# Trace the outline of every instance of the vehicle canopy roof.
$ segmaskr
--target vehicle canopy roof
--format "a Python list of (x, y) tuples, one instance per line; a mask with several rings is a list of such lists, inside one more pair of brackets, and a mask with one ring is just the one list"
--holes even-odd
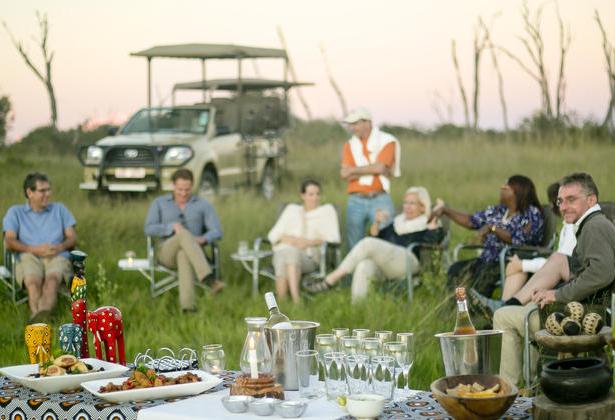
[(209, 44), (195, 43), (193, 44), (163, 45), (150, 48), (142, 51), (131, 53), (132, 56), (142, 56), (150, 59), (156, 57), (198, 59), (227, 59), (250, 58), (287, 58), (286, 51), (282, 49), (266, 48), (236, 45), (230, 44)]
[(241, 79), (241, 82), (236, 78), (232, 79), (215, 79), (203, 81), (198, 81), (178, 83), (174, 85), (173, 90), (218, 90), (237, 91), (240, 84), (243, 91), (259, 91), (280, 88), (288, 89), (293, 87), (304, 86), (312, 86), (314, 83), (306, 82), (293, 82), (280, 80), (253, 78)]

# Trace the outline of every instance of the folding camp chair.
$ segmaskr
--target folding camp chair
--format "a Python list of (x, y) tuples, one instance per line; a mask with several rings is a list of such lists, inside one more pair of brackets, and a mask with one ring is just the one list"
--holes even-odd
[[(171, 269), (159, 263), (156, 256), (156, 242), (155, 238), (151, 236), (147, 236), (147, 245), (146, 252), (147, 258), (139, 259), (129, 257), (118, 260), (118, 267), (125, 271), (137, 271), (143, 275), (150, 283), (150, 293), (152, 297), (156, 297), (178, 286), (179, 282), (176, 270)], [(205, 256), (212, 267), (214, 278), (220, 279), (221, 274), (220, 263), (220, 252), (218, 243), (215, 241), (206, 245), (204, 249)], [(207, 286), (199, 282), (194, 283), (203, 288)]]

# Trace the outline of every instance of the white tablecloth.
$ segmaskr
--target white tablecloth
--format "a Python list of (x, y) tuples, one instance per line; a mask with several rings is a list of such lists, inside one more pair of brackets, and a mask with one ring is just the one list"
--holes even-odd
[[(279, 419), (282, 418), (275, 413), (266, 417), (256, 415), (250, 412), (235, 414), (228, 412), (220, 401), (223, 396), (228, 395), (230, 390), (226, 389), (215, 393), (201, 395), (176, 402), (143, 409), (138, 412), (137, 420), (170, 420), (223, 419), (252, 420)], [(346, 414), (335, 402), (329, 401), (324, 397), (310, 401), (301, 419), (327, 420), (340, 418)], [(286, 400), (299, 399), (298, 391), (285, 391)]]

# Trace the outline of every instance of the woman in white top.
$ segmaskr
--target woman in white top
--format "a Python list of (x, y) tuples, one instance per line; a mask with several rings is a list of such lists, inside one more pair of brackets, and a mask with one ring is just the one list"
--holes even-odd
[(287, 296), (289, 289), (293, 303), (300, 303), (300, 280), (302, 274), (312, 272), (318, 268), (320, 261), (319, 247), (323, 242), (340, 243), (340, 236), (337, 212), (331, 204), (320, 205), (321, 185), (315, 180), (305, 180), (301, 186), (301, 197), (303, 204), (288, 204), (269, 233), (268, 238), (273, 246), (273, 261), (276, 279), (276, 292), (279, 298), (283, 299)]

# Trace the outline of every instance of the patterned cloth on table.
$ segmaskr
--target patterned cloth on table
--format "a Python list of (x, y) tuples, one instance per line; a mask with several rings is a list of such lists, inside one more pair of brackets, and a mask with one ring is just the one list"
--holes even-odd
[[(11, 419), (15, 418), (49, 420), (57, 420), (69, 418), (84, 420), (136, 420), (138, 411), (144, 408), (148, 408), (161, 404), (178, 401), (189, 397), (182, 397), (122, 403), (111, 403), (98, 398), (86, 391), (82, 390), (74, 392), (43, 394), (28, 388), (23, 387), (5, 376), (0, 376), (0, 418)], [(221, 384), (205, 392), (216, 392), (229, 387), (238, 373), (230, 371), (226, 371), (220, 374), (223, 380)]]
[[(436, 400), (431, 392), (420, 391), (406, 400), (393, 402), (386, 404), (383, 414), (377, 420), (404, 420), (409, 419), (426, 420), (431, 419), (446, 420), (453, 420)], [(532, 418), (532, 398), (518, 397), (507, 411), (502, 418), (512, 420)], [(355, 418), (348, 415), (337, 420), (351, 420)]]

